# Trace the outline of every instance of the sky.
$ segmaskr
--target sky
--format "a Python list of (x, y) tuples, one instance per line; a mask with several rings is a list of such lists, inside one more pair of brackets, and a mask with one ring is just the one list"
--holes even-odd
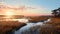
[[(8, 11), (15, 13), (13, 14), (22, 15), (50, 15), (52, 10), (60, 7), (60, 0), (0, 0), (0, 5), (4, 5), (5, 6), (0, 6), (1, 7), (6, 7), (4, 8), (3, 9), (2, 11), (0, 7), (0, 9), (1, 13), (0, 14), (4, 14), (7, 12), (10, 12)], [(6, 8), (7, 6), (7, 10)], [(8, 9), (8, 7), (9, 7), (9, 8)], [(14, 11), (14, 9), (15, 9), (15, 10)]]

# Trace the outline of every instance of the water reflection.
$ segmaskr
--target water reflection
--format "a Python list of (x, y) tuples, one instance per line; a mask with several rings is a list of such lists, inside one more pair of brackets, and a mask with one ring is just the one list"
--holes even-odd
[(48, 22), (52, 19), (48, 19), (48, 20), (43, 21), (45, 22), (41, 22), (33, 23), (35, 22), (29, 23), (31, 22), (25, 23), (28, 25), (23, 26), (23, 27), (16, 31), (15, 30), (15, 34), (38, 34), (39, 32), (39, 30), (38, 29), (43, 25), (45, 24), (42, 24)]
[[(38, 29), (41, 26), (43, 25), (43, 22), (38, 22), (38, 23), (26, 23), (27, 25), (24, 26), (18, 30), (19, 30), (15, 31), (15, 34), (28, 34), (29, 33), (29, 34), (37, 34), (39, 30)], [(32, 29), (32, 28), (34, 28)], [(35, 29), (33, 30), (33, 29)], [(37, 30), (38, 30), (38, 31)]]
[(0, 19), (0, 21), (16, 21), (25, 23), (29, 22), (29, 19), (21, 18), (22, 19), (17, 19), (7, 18), (3, 18), (5, 19)]

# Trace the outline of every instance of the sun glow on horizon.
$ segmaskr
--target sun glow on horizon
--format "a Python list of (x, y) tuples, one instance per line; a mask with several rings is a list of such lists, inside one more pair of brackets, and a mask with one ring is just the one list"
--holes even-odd
[(5, 14), (6, 18), (11, 18), (13, 15), (13, 11), (9, 10), (8, 11), (7, 10)]
[(14, 6), (10, 5), (6, 4), (6, 6), (3, 2), (2, 5), (0, 7), (1, 7), (0, 10), (0, 12), (1, 10), (0, 15), (5, 15), (7, 16), (11, 15), (9, 16), (14, 15), (18, 15), (31, 16), (35, 16), (46, 15), (50, 15), (51, 14), (50, 10), (49, 10), (46, 8), (36, 5), (37, 6), (33, 5), (21, 5), (23, 6), (17, 5), (19, 6), (13, 5)]

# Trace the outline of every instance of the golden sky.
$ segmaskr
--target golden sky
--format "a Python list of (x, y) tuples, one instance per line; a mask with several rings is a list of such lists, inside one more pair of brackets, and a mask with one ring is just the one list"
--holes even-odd
[[(8, 16), (10, 14), (17, 15), (24, 15), (28, 16), (31, 15), (29, 16), (34, 15), (50, 15), (51, 13), (52, 12), (48, 12), (50, 11), (46, 8), (39, 6), (35, 5), (37, 6), (33, 5), (17, 5), (19, 6), (16, 5), (14, 6), (3, 3), (5, 2), (0, 2), (0, 15), (5, 15), (7, 12)], [(11, 13), (9, 13), (9, 12), (10, 12)]]

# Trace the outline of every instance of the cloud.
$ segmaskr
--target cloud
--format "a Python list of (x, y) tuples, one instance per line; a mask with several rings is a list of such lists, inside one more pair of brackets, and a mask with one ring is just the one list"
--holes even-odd
[(28, 5), (23, 5), (19, 6), (21, 5), (17, 6), (14, 6), (8, 5), (3, 2), (0, 2), (0, 15), (5, 13), (6, 11), (11, 10), (12, 10), (13, 13), (14, 11), (14, 15), (46, 15), (52, 13), (50, 12), (49, 11), (49, 10), (45, 8), (40, 6)]

